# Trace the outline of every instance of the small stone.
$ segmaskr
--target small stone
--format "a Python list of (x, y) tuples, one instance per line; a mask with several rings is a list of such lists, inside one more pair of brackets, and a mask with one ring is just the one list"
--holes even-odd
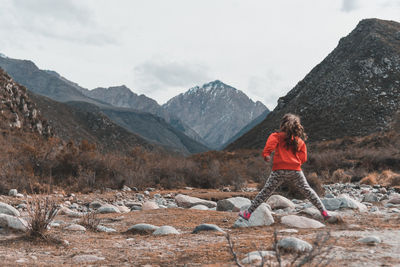
[(95, 262), (105, 260), (105, 258), (103, 257), (99, 257), (95, 255), (77, 255), (73, 257), (72, 260), (77, 263), (84, 263)]
[(379, 208), (375, 206), (372, 206), (370, 210), (370, 212), (378, 212), (379, 210)]
[(143, 203), (142, 208), (142, 210), (150, 210), (159, 209), (159, 206), (153, 201), (145, 201), (147, 202)]
[(145, 192), (144, 190), (144, 195), (147, 196), (151, 195), (150, 194), (150, 192), (146, 190)]
[(185, 208), (189, 208), (196, 205), (204, 205), (210, 208), (216, 207), (217, 205), (217, 203), (215, 202), (202, 199), (185, 195), (181, 194), (177, 194), (179, 195), (175, 196), (175, 200), (178, 206), (181, 207)]
[(320, 228), (325, 227), (325, 225), (316, 220), (300, 216), (294, 215), (289, 215), (281, 218), (281, 223), (286, 225), (290, 227), (305, 228)]
[(116, 232), (116, 230), (112, 228), (106, 227), (102, 225), (99, 225), (95, 228), (100, 232), (108, 232), (106, 233)]
[(24, 195), (20, 193), (19, 193), (15, 196), (18, 198), (24, 198)]
[(389, 199), (390, 200), (386, 203), (395, 204), (400, 204), (400, 197), (396, 197)]
[(89, 208), (93, 209), (97, 209), (99, 208), (104, 204), (99, 201), (94, 201), (89, 204)]
[(365, 237), (357, 240), (357, 242), (364, 243), (368, 245), (375, 245), (379, 243), (381, 243), (381, 239), (379, 237), (375, 236), (367, 236), (369, 237)]
[(189, 209), (204, 210), (208, 210), (210, 209), (206, 206), (202, 205), (197, 205), (192, 207)]
[(135, 234), (145, 235), (153, 233), (156, 230), (160, 228), (160, 227), (149, 224), (148, 224), (140, 223), (142, 224), (138, 224), (134, 225), (127, 230), (126, 232), (130, 233)]
[(212, 224), (200, 224), (194, 229), (192, 233), (195, 234), (202, 231), (218, 231), (224, 233), (225, 233), (219, 226)]
[(363, 202), (368, 202), (372, 203), (374, 202), (378, 202), (378, 198), (376, 194), (372, 193), (368, 193), (366, 194), (365, 194), (363, 198)]
[(124, 185), (122, 189), (122, 191), (127, 192), (129, 192), (133, 190), (129, 187), (125, 185)]
[(278, 233), (298, 233), (298, 230), (294, 229), (283, 229), (278, 231), (280, 232)]
[(278, 247), (290, 252), (293, 252), (297, 253), (302, 252), (307, 252), (312, 250), (312, 245), (307, 242), (297, 238), (293, 237), (286, 237), (280, 240), (279, 240), (277, 245)]
[(242, 260), (241, 262), (244, 264), (254, 264), (259, 262), (262, 261), (263, 258), (268, 260), (272, 259), (276, 257), (276, 253), (273, 251), (254, 251), (246, 254), (246, 255)]
[(289, 207), (290, 208), (295, 209), (295, 204), (288, 199), (282, 196), (278, 195), (274, 195), (270, 197), (266, 202), (273, 210), (278, 209), (284, 209)]
[(112, 213), (120, 213), (119, 209), (115, 206), (110, 204), (105, 204), (103, 205), (99, 208), (97, 209), (97, 213), (105, 214)]
[(387, 189), (383, 187), (379, 189), (379, 192), (383, 194), (386, 194), (387, 193)]
[(174, 227), (170, 226), (161, 226), (161, 227), (154, 231), (153, 234), (154, 235), (178, 235), (180, 234)]
[(131, 211), (130, 208), (129, 208), (125, 206), (116, 206), (120, 212), (121, 213), (127, 213)]
[(65, 230), (74, 231), (80, 231), (85, 232), (86, 230), (86, 228), (80, 225), (76, 224), (71, 224), (69, 225), (64, 228)]
[(18, 193), (17, 189), (10, 189), (8, 195), (11, 196), (16, 197)]
[(142, 203), (133, 201), (124, 201), (124, 205), (128, 207), (129, 208), (131, 208), (133, 206), (137, 206), (142, 207)]

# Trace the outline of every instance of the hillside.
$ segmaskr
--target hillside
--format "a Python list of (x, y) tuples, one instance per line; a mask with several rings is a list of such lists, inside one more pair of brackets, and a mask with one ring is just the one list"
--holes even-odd
[(396, 22), (373, 19), (367, 19), (361, 21), (349, 35), (341, 39), (337, 47), (301, 81), (285, 96), (279, 99), (277, 107), (269, 114), (265, 120), (250, 131), (228, 146), (226, 150), (233, 150), (243, 148), (262, 148), (268, 135), (278, 127), (280, 119), (285, 113), (292, 112), (300, 116), (311, 141), (327, 140), (350, 136), (362, 136), (389, 128), (394, 114), (400, 107), (400, 24)]
[(260, 101), (254, 102), (241, 91), (236, 89), (217, 80), (203, 85), (201, 88), (197, 86), (173, 98), (163, 105), (163, 108), (173, 115), (177, 117), (199, 134), (207, 143), (211, 148), (218, 149), (234, 135), (240, 131), (245, 126), (256, 118), (267, 109)]
[(86, 140), (90, 143), (95, 144), (100, 151), (107, 152), (128, 152), (138, 146), (153, 150), (155, 146), (140, 136), (134, 134), (122, 127), (116, 124), (103, 114), (97, 106), (84, 102), (79, 102), (88, 108), (77, 108), (77, 105), (68, 104), (57, 102), (46, 97), (40, 96), (30, 92), (29, 95), (48, 122), (52, 127), (56, 136), (67, 142), (71, 140), (78, 144), (83, 140)]

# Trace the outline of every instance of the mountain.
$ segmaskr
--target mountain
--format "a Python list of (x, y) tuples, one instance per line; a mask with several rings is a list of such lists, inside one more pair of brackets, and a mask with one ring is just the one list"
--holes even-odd
[(115, 123), (102, 113), (98, 106), (85, 102), (75, 102), (61, 103), (39, 95), (29, 92), (29, 96), (41, 112), (42, 116), (46, 119), (51, 126), (56, 136), (67, 142), (71, 140), (79, 144), (82, 140), (86, 140), (93, 144), (101, 151), (110, 152), (129, 152), (135, 147), (139, 146), (151, 150), (158, 147), (143, 138), (129, 131)]
[(164, 109), (181, 120), (200, 135), (207, 143), (210, 148), (218, 149), (234, 135), (242, 129), (247, 124), (255, 119), (267, 109), (260, 101), (254, 102), (241, 91), (223, 83), (217, 80), (206, 84), (201, 87), (197, 86), (173, 98), (163, 105)]
[[(199, 153), (210, 149), (196, 141), (192, 140), (179, 130), (185, 127), (175, 122), (174, 129), (162, 119), (154, 115), (132, 109), (125, 109), (122, 113), (120, 108), (111, 105), (98, 99), (92, 98), (84, 94), (88, 90), (79, 86), (79, 85), (66, 79), (54, 71), (40, 70), (33, 62), (26, 60), (20, 60), (9, 58), (4, 55), (0, 57), (0, 67), (5, 69), (15, 80), (25, 86), (34, 93), (51, 98), (56, 101), (67, 103), (68, 102), (87, 103), (96, 105), (99, 108), (94, 112), (102, 112), (104, 115), (109, 116), (112, 121), (128, 130), (132, 133), (139, 135), (148, 141), (159, 144), (174, 151), (179, 150), (184, 153)], [(90, 105), (70, 105), (71, 109), (78, 106), (84, 110)], [(161, 133), (168, 133), (164, 139)], [(133, 124), (124, 123), (129, 119)], [(57, 104), (53, 107), (57, 108)], [(90, 108), (91, 112), (94, 109)]]
[(139, 95), (132, 92), (129, 88), (124, 85), (120, 86), (116, 86), (107, 88), (98, 88), (91, 90), (84, 89), (80, 91), (88, 97), (116, 106), (114, 107), (129, 108), (137, 110), (143, 112), (147, 112), (162, 118), (174, 128), (177, 130), (182, 132), (193, 139), (203, 144), (205, 143), (198, 134), (180, 120), (177, 118), (172, 116), (165, 110), (154, 100), (144, 95)]
[(400, 109), (400, 26), (398, 22), (375, 19), (366, 19), (359, 22), (356, 28), (347, 36), (341, 39), (337, 47), (285, 96), (279, 99), (277, 107), (269, 114), (265, 120), (250, 131), (228, 146), (228, 150), (244, 148), (262, 148), (268, 135), (279, 127), (280, 118), (286, 113), (291, 112), (300, 116), (311, 141), (340, 138), (347, 136), (362, 136), (383, 130), (388, 129), (396, 111)]
[(10, 129), (20, 129), (27, 132), (37, 133), (45, 137), (51, 137), (53, 133), (52, 129), (45, 119), (41, 116), (40, 111), (29, 96), (25, 87), (20, 85), (13, 80), (4, 70), (0, 68), (0, 128), (2, 131)]
[(257, 125), (263, 121), (265, 121), (264, 120), (270, 112), (267, 108), (261, 115), (260, 115), (244, 127), (236, 134), (227, 141), (222, 147), (222, 149), (223, 149), (231, 143), (252, 129)]

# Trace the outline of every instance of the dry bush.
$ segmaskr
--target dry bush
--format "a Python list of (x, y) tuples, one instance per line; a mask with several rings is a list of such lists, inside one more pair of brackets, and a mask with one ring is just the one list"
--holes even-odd
[(27, 208), (29, 216), (27, 236), (32, 239), (39, 239), (48, 240), (47, 233), (50, 223), (52, 222), (56, 215), (58, 211), (58, 205), (52, 200), (48, 198), (42, 199), (37, 198), (32, 201), (28, 203), (28, 208)]
[(94, 231), (98, 231), (97, 228), (99, 225), (101, 221), (97, 216), (97, 213), (95, 212), (86, 212), (82, 217), (79, 223), (81, 225), (90, 230)]
[(331, 181), (335, 183), (347, 183), (351, 182), (351, 180), (352, 176), (347, 173), (342, 169), (337, 169), (332, 173), (332, 177)]
[(400, 174), (394, 172), (390, 170), (386, 170), (382, 172), (378, 179), (378, 183), (381, 185), (386, 186), (399, 186), (400, 184)]
[(377, 180), (377, 179), (379, 176), (377, 172), (374, 172), (367, 175), (367, 176), (361, 179), (360, 184), (372, 185), (376, 185), (378, 183)]

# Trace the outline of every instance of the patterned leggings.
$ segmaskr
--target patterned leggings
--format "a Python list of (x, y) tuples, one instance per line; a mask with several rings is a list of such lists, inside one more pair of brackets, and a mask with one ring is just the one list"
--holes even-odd
[(248, 210), (251, 213), (263, 202), (269, 198), (279, 185), (286, 181), (296, 186), (299, 191), (308, 199), (309, 199), (314, 206), (321, 212), (326, 209), (318, 196), (315, 192), (309, 185), (302, 171), (288, 170), (275, 170), (277, 171), (272, 171), (265, 185), (252, 202), (252, 203)]

